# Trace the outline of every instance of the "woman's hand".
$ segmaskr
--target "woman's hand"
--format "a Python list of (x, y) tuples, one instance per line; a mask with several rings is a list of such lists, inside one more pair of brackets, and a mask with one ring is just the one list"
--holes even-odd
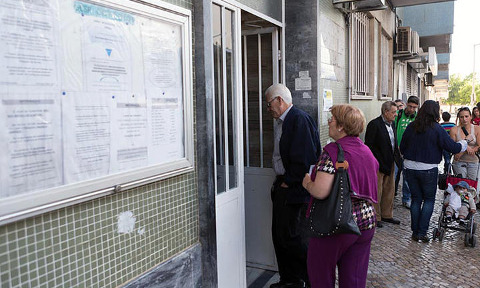
[(465, 152), (461, 152), (454, 155), (454, 160), (457, 161), (458, 161)]
[(322, 171), (318, 171), (316, 175), (315, 181), (311, 181), (310, 175), (306, 174), (302, 182), (303, 187), (315, 198), (322, 199), (326, 198), (329, 194), (332, 187), (334, 178), (334, 174), (330, 174)]
[(469, 146), (468, 146), (466, 151), (468, 155), (474, 155), (476, 151), (476, 149)]

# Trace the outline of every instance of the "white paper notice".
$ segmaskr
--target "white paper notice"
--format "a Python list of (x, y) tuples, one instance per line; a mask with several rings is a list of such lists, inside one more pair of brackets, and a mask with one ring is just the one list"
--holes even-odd
[(147, 132), (147, 114), (146, 103), (117, 103), (115, 107), (112, 111), (112, 131), (115, 131), (111, 140), (111, 158), (112, 168), (111, 172), (118, 172), (146, 166), (148, 165), (149, 148), (147, 146), (148, 133)]
[(5, 125), (0, 131), (0, 148), (4, 153), (0, 161), (0, 198), (54, 187), (62, 184), (61, 126), (60, 115), (60, 106), (54, 98), (33, 99), (30, 95), (27, 99), (2, 99), (0, 105), (1, 122)]
[(332, 90), (328, 89), (324, 89), (323, 92), (323, 111), (328, 112), (326, 111), (330, 111), (330, 110), (333, 105), (333, 99)]
[(299, 78), (295, 78), (295, 89), (296, 91), (307, 90), (311, 90), (311, 77), (309, 77), (309, 71), (299, 71)]
[(145, 87), (148, 98), (149, 108), (148, 120), (150, 134), (149, 137), (149, 157), (151, 163), (163, 163), (184, 157), (184, 140), (183, 111), (182, 60), (180, 56), (181, 46), (181, 32), (180, 27), (165, 23), (146, 20), (142, 30), (142, 36), (144, 56), (145, 78)]
[(182, 64), (179, 55), (181, 44), (181, 32), (180, 27), (165, 23), (148, 20), (144, 19), (147, 23), (142, 28), (142, 40), (144, 59), (145, 78), (147, 94), (153, 96), (164, 93), (166, 88), (180, 89), (181, 93), (182, 75)]
[(128, 40), (132, 38), (129, 32), (128, 26), (123, 23), (111, 20), (91, 17), (83, 17), (83, 29), (82, 45), (84, 69), (87, 91), (132, 91), (132, 59), (130, 47)]
[(63, 122), (65, 123), (63, 131), (64, 139), (64, 150), (65, 166), (69, 168), (65, 170), (65, 184), (75, 183), (83, 180), (95, 178), (108, 175), (110, 167), (110, 124), (111, 120), (110, 111), (110, 95), (98, 94), (93, 97), (85, 93), (66, 93), (63, 98)]
[(164, 163), (184, 156), (183, 131), (183, 112), (179, 104), (178, 99), (174, 98), (155, 98), (151, 100), (151, 107), (149, 115), (149, 120), (151, 134), (150, 137), (150, 146), (152, 150), (150, 161), (158, 163)]
[(59, 84), (57, 57), (58, 33), (57, 1), (46, 0), (40, 1), (2, 0), (0, 4), (0, 83), (1, 92), (18, 93), (27, 93), (33, 91), (37, 93), (53, 93)]

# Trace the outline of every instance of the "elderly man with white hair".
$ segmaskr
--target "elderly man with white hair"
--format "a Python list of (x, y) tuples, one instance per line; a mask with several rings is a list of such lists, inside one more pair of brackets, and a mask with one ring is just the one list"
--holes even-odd
[(293, 106), (291, 93), (287, 87), (282, 84), (274, 84), (265, 91), (265, 98), (267, 109), (275, 120), (274, 135), (273, 167), (277, 176), (272, 188), (273, 213), (272, 226), (272, 235), (280, 276), (280, 282), (271, 285), (270, 288), (293, 287), (304, 287), (309, 286), (306, 264), (307, 240), (302, 231), (302, 223), (310, 196), (308, 192), (302, 186), (303, 176), (309, 171), (310, 165), (315, 164), (321, 152), (318, 129), (312, 117), (305, 112)]

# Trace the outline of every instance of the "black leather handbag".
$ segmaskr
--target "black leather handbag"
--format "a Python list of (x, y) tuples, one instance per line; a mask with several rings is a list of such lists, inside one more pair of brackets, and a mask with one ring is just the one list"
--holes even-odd
[(336, 170), (333, 185), (330, 193), (328, 197), (322, 200), (312, 197), (307, 214), (307, 221), (309, 236), (314, 237), (323, 237), (343, 233), (361, 235), (360, 231), (352, 215), (352, 208), (350, 184), (350, 180), (347, 171), (348, 167), (348, 163), (344, 158), (344, 152), (340, 144), (336, 143), (338, 147), (337, 160), (335, 166)]
[(438, 189), (443, 190), (445, 190), (447, 187), (447, 179), (448, 173), (443, 173), (438, 175)]

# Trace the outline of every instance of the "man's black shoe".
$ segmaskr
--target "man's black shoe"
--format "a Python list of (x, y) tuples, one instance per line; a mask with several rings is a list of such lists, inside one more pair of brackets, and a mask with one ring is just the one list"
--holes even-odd
[(413, 241), (418, 242), (419, 240), (418, 236), (413, 234), (412, 235), (411, 237)]
[(381, 228), (383, 227), (383, 225), (381, 221), (377, 221), (376, 226), (376, 227)]
[(398, 225), (399, 223), (400, 225), (400, 221), (396, 219), (392, 218), (382, 218), (382, 221), (385, 222), (386, 222)]
[(419, 236), (418, 238), (421, 242), (428, 243), (430, 240), (428, 236), (424, 235), (425, 236)]

